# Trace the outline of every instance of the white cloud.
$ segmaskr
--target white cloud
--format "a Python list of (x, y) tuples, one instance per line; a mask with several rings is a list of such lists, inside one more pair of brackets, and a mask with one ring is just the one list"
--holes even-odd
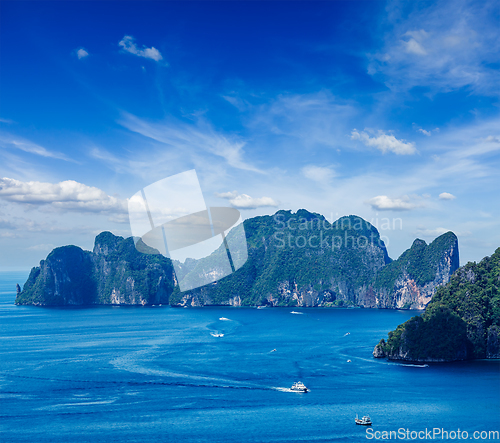
[(148, 48), (144, 46), (140, 49), (136, 44), (134, 40), (136, 40), (131, 36), (125, 36), (119, 43), (119, 44), (123, 49), (125, 51), (138, 56), (154, 60), (155, 61), (159, 61), (163, 59), (161, 54), (155, 47)]
[(76, 53), (78, 58), (78, 59), (82, 59), (88, 56), (89, 54), (85, 49), (81, 48), (79, 49), (78, 49)]
[(232, 199), (238, 196), (238, 192), (236, 191), (230, 191), (232, 192), (216, 193), (215, 194), (216, 196), (220, 198), (228, 199)]
[(439, 194), (439, 199), (442, 200), (452, 200), (456, 199), (456, 197), (450, 193), (446, 192), (442, 192), (444, 193)]
[(393, 135), (386, 134), (382, 131), (380, 129), (375, 137), (371, 137), (365, 131), (359, 132), (355, 129), (351, 133), (351, 139), (362, 141), (366, 146), (375, 147), (383, 153), (392, 152), (398, 155), (411, 155), (417, 153), (414, 143), (406, 142), (403, 140), (399, 140)]
[(277, 207), (278, 203), (273, 199), (269, 197), (253, 198), (246, 194), (239, 194), (235, 191), (231, 192), (221, 193), (216, 194), (218, 197), (228, 199), (230, 204), (234, 207), (240, 209), (255, 209), (259, 207)]
[(431, 136), (431, 131), (428, 131), (421, 128), (420, 128), (417, 130), (427, 136)]
[(450, 231), (450, 229), (445, 229), (447, 228), (440, 227), (433, 229), (428, 229), (422, 226), (418, 226), (417, 229), (416, 235), (420, 235), (421, 236), (434, 238), (439, 236), (445, 233)]
[(394, 91), (409, 90), (417, 86), (429, 87), (431, 93), (451, 91), (466, 87), (479, 94), (496, 95), (500, 93), (500, 74), (497, 66), (500, 61), (500, 35), (498, 31), (498, 2), (494, 0), (479, 2), (468, 0), (445, 0), (437, 2), (413, 2), (402, 9), (400, 0), (388, 0), (385, 27), (385, 42), (379, 53), (370, 55), (369, 74), (381, 77), (385, 84)]
[(53, 250), (56, 246), (52, 244), (37, 244), (39, 245), (34, 245), (27, 248), (28, 250), (39, 251), (49, 251)]
[(14, 121), (9, 119), (0, 118), (0, 123), (3, 123), (10, 124), (14, 123)]
[(301, 169), (302, 174), (307, 178), (314, 181), (319, 183), (326, 184), (332, 180), (335, 175), (335, 171), (331, 167), (327, 167), (312, 165), (307, 165)]
[(36, 206), (49, 205), (55, 209), (82, 212), (122, 212), (126, 211), (126, 202), (115, 197), (109, 196), (103, 191), (95, 187), (91, 187), (75, 181), (70, 180), (57, 183), (48, 183), (32, 181), (28, 182), (24, 182), (17, 180), (3, 177), (5, 178), (0, 178), (0, 198), (12, 202)]
[(135, 132), (164, 144), (173, 149), (172, 152), (181, 152), (185, 155), (191, 153), (192, 157), (202, 153), (208, 153), (225, 159), (228, 164), (233, 167), (239, 169), (262, 173), (262, 171), (247, 162), (243, 158), (243, 148), (246, 143), (236, 138), (221, 134), (214, 130), (212, 126), (202, 120), (198, 120), (195, 124), (190, 124), (179, 121), (168, 121), (160, 123), (149, 123), (130, 114), (124, 113), (122, 118), (119, 123), (131, 131)]
[(415, 54), (420, 55), (427, 55), (427, 51), (423, 48), (419, 42), (418, 42), (413, 38), (412, 38), (408, 41), (403, 41), (403, 44), (407, 53)]
[(224, 95), (221, 97), (223, 98), (232, 105), (242, 112), (248, 109), (249, 105), (247, 102), (236, 96), (232, 96)]
[(489, 137), (486, 137), (485, 141), (488, 142), (496, 143), (500, 143), (500, 137), (491, 136), (487, 136)]
[(72, 162), (76, 162), (65, 155), (61, 153), (55, 152), (50, 151), (45, 148), (41, 146), (24, 139), (7, 134), (1, 135), (0, 133), (0, 145), (4, 147), (11, 147), (30, 153), (49, 158), (53, 158)]
[[(273, 142), (273, 152), (282, 147), (284, 156), (288, 151), (291, 143), (299, 143), (302, 148), (321, 149), (325, 147), (336, 149), (345, 145), (345, 134), (352, 126), (351, 120), (359, 114), (359, 110), (354, 102), (337, 98), (330, 91), (322, 90), (316, 93), (306, 94), (284, 94), (279, 96), (269, 104), (259, 107), (248, 124), (253, 133), (257, 136), (262, 135), (267, 138), (271, 135), (277, 137)], [(276, 140), (282, 144), (277, 146)]]
[(373, 198), (366, 202), (371, 205), (374, 210), (381, 210), (404, 211), (413, 209), (419, 207), (419, 205), (412, 202), (408, 196), (404, 196), (399, 198), (391, 198), (385, 195), (381, 195)]

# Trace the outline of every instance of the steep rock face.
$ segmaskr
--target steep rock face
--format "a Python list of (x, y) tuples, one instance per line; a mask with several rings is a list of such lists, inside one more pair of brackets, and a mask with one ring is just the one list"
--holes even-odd
[(16, 304), (53, 305), (82, 305), (95, 303), (96, 299), (95, 282), (93, 274), (91, 254), (75, 246), (67, 246), (54, 249), (46, 259), (40, 262), (40, 267), (33, 268), (22, 291), (17, 293)]
[[(137, 251), (132, 238), (124, 239), (105, 231), (96, 238), (92, 257), (97, 286), (97, 301), (102, 304), (161, 304), (169, 302), (169, 297), (173, 290), (173, 279), (174, 273), (170, 260), (157, 253), (153, 254), (144, 254)], [(142, 248), (148, 248), (144, 244)]]
[[(331, 224), (323, 216), (300, 209), (296, 214), (289, 211), (279, 211), (273, 216), (257, 217), (244, 221), (248, 247), (248, 259), (244, 266), (235, 273), (210, 285), (181, 294), (173, 294), (172, 303), (180, 305), (205, 304), (209, 298), (213, 303), (223, 305), (236, 298), (244, 305), (304, 306), (354, 305), (361, 287), (369, 285), (375, 274), (391, 260), (376, 228), (361, 218), (354, 216), (344, 217)], [(202, 259), (195, 267), (189, 266), (191, 272), (198, 272), (205, 267)]]
[[(344, 217), (331, 224), (321, 215), (301, 210), (295, 214), (290, 211), (279, 211), (273, 216), (258, 217), (245, 221), (249, 257), (246, 264), (236, 273), (210, 285), (172, 298), (173, 303), (179, 305), (206, 304), (204, 300), (210, 299), (214, 304), (225, 304), (233, 297), (239, 297), (244, 305), (296, 306), (310, 307), (319, 306), (357, 306), (384, 308), (423, 309), (439, 286), (446, 283), (459, 265), (458, 241), (455, 235), (449, 232), (439, 237), (428, 246), (423, 240), (416, 240), (411, 248), (397, 260), (392, 263), (376, 228), (364, 220), (355, 216)], [(202, 262), (196, 269), (203, 269)]]
[(459, 267), (459, 260), (458, 239), (451, 231), (437, 238), (428, 246), (425, 241), (419, 239), (415, 240), (411, 248), (403, 253), (399, 259), (387, 265), (377, 276), (372, 287), (373, 292), (367, 299), (363, 294), (360, 303), (367, 307), (376, 307), (407, 309), (424, 309), (429, 302), (438, 287), (447, 283), (452, 275)]
[(455, 272), (449, 282), (438, 289), (422, 316), (414, 317), (398, 327), (395, 331), (389, 332), (389, 339), (383, 349), (389, 359), (398, 359), (410, 361), (453, 361), (476, 358), (499, 358), (500, 351), (500, 247), (491, 257), (487, 257), (479, 263), (469, 263)]
[[(92, 269), (80, 268), (93, 283), (95, 289), (88, 289), (85, 297), (34, 298), (31, 288), (35, 282), (41, 288), (47, 282), (46, 294), (50, 294), (50, 280), (35, 275), (31, 276), (22, 292), (16, 299), (18, 303), (46, 303), (155, 304), (169, 304), (176, 306), (226, 305), (231, 306), (265, 305), (274, 306), (358, 306), (384, 308), (422, 308), (429, 300), (437, 286), (446, 282), (458, 264), (458, 250), (456, 237), (451, 233), (444, 234), (429, 245), (419, 239), (395, 263), (391, 260), (376, 228), (362, 218), (355, 216), (343, 217), (332, 223), (319, 214), (300, 209), (296, 214), (289, 211), (279, 211), (273, 216), (255, 217), (244, 222), (248, 248), (248, 260), (238, 271), (213, 283), (185, 292), (180, 292), (171, 261), (152, 249), (145, 255), (136, 249), (132, 238), (124, 239), (107, 232), (101, 233), (96, 239), (93, 252), (78, 251), (89, 257)], [(188, 259), (183, 263), (177, 263), (183, 281), (201, 281), (209, 273), (218, 272), (216, 254), (227, 254), (223, 246), (203, 260)], [(58, 278), (63, 275), (63, 265), (53, 274)], [(143, 243), (140, 250), (150, 249)], [(227, 237), (231, 242), (232, 230)], [(75, 275), (67, 281), (74, 281)]]
[(384, 358), (386, 357), (386, 353), (385, 350), (386, 344), (384, 339), (380, 339), (382, 340), (375, 346), (373, 353), (374, 358)]
[(54, 305), (124, 304), (145, 304), (168, 303), (173, 289), (173, 269), (170, 261), (158, 254), (154, 255), (141, 254), (136, 250), (132, 238), (124, 239), (105, 231), (96, 238), (94, 252), (85, 251), (73, 245), (55, 249), (37, 268), (33, 268), (23, 290), (17, 294), (16, 304)]

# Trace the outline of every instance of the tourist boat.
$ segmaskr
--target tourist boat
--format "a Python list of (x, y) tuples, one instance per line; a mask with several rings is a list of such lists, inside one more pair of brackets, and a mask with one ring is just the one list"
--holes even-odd
[(293, 391), (302, 392), (306, 393), (307, 391), (308, 393), (308, 389), (302, 382), (298, 381), (300, 382), (295, 382), (290, 389)]
[(363, 416), (360, 420), (356, 414), (355, 423), (358, 425), (371, 426), (372, 424), (372, 422), (369, 416)]

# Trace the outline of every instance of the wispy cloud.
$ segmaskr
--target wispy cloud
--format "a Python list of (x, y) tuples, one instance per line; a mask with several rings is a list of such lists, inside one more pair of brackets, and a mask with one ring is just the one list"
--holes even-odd
[(318, 183), (325, 184), (330, 183), (335, 176), (335, 172), (332, 167), (327, 166), (307, 165), (301, 169), (302, 174), (307, 178)]
[(246, 142), (241, 140), (236, 137), (224, 135), (214, 130), (210, 124), (200, 119), (195, 123), (190, 124), (179, 121), (167, 121), (159, 123), (150, 123), (125, 112), (122, 119), (118, 122), (131, 131), (135, 132), (161, 143), (169, 147), (175, 152), (182, 152), (184, 155), (189, 154), (195, 155), (201, 153), (210, 154), (223, 159), (232, 167), (239, 169), (262, 173), (263, 171), (244, 160), (244, 147)]
[(38, 245), (34, 245), (27, 248), (28, 250), (37, 251), (41, 251), (43, 252), (48, 251), (46, 252), (53, 250), (56, 246), (52, 244), (36, 244)]
[(452, 230), (441, 227), (430, 229), (423, 226), (418, 226), (417, 229), (416, 234), (417, 236), (421, 236), (429, 238), (434, 238)]
[(115, 197), (110, 196), (100, 189), (70, 180), (57, 183), (51, 183), (31, 181), (25, 182), (5, 177), (0, 179), (0, 199), (15, 203), (33, 206), (39, 206), (48, 205), (55, 209), (82, 212), (104, 213), (115, 212), (126, 212), (126, 202)]
[(346, 132), (350, 126), (350, 120), (359, 114), (359, 110), (354, 102), (340, 99), (336, 97), (328, 90), (322, 90), (316, 93), (304, 94), (283, 94), (270, 102), (257, 108), (248, 126), (256, 135), (261, 131), (265, 133), (290, 139), (294, 142), (299, 142), (302, 147), (315, 148), (329, 147), (338, 148), (343, 146)]
[(371, 61), (368, 72), (372, 75), (380, 75), (387, 85), (394, 91), (408, 90), (416, 86), (428, 87), (434, 92), (445, 92), (467, 87), (476, 93), (487, 95), (498, 95), (500, 91), (500, 72), (497, 67), (500, 60), (500, 35), (498, 31), (498, 3), (494, 0), (480, 2), (468, 0), (448, 0), (428, 3), (415, 2), (402, 9), (400, 0), (393, 0), (388, 3), (387, 31), (384, 46), (379, 53), (370, 55)]
[(233, 192), (217, 193), (216, 194), (217, 197), (227, 199), (232, 206), (239, 209), (255, 209), (261, 207), (277, 207), (278, 203), (270, 197), (266, 197), (254, 198), (246, 194), (240, 194), (235, 191), (231, 191)]
[(136, 55), (140, 57), (147, 58), (156, 61), (162, 61), (163, 57), (160, 52), (160, 51), (153, 47), (149, 48), (145, 47), (139, 48), (135, 42), (135, 39), (131, 36), (126, 36), (119, 42), (119, 46), (123, 48), (123, 50), (132, 54)]
[(385, 134), (383, 131), (379, 130), (376, 135), (372, 137), (365, 131), (360, 132), (355, 129), (351, 132), (351, 140), (358, 140), (362, 142), (367, 146), (371, 147), (375, 147), (383, 153), (392, 152), (398, 155), (411, 155), (417, 153), (414, 143), (408, 142), (404, 140), (398, 140), (393, 134)]
[(0, 146), (7, 147), (15, 148), (29, 153), (38, 155), (43, 157), (59, 159), (64, 161), (77, 162), (74, 160), (69, 158), (65, 155), (61, 153), (50, 151), (43, 147), (30, 141), (17, 137), (13, 136), (9, 134), (0, 134)]
[(402, 43), (407, 53), (421, 55), (427, 55), (427, 52), (422, 45), (423, 44), (423, 40), (427, 38), (428, 34), (423, 30), (417, 31), (409, 31), (403, 36)]

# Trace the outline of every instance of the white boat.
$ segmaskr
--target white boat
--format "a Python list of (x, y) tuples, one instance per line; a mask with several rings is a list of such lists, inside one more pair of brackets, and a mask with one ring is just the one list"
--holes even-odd
[(222, 333), (213, 333), (212, 331), (211, 335), (214, 337), (222, 337), (225, 335)]
[(356, 414), (356, 416), (355, 421), (356, 425), (371, 426), (372, 424), (372, 422), (369, 416), (363, 416), (360, 420)]
[(293, 391), (308, 393), (308, 389), (302, 382), (298, 381), (299, 382), (295, 382), (290, 389)]

